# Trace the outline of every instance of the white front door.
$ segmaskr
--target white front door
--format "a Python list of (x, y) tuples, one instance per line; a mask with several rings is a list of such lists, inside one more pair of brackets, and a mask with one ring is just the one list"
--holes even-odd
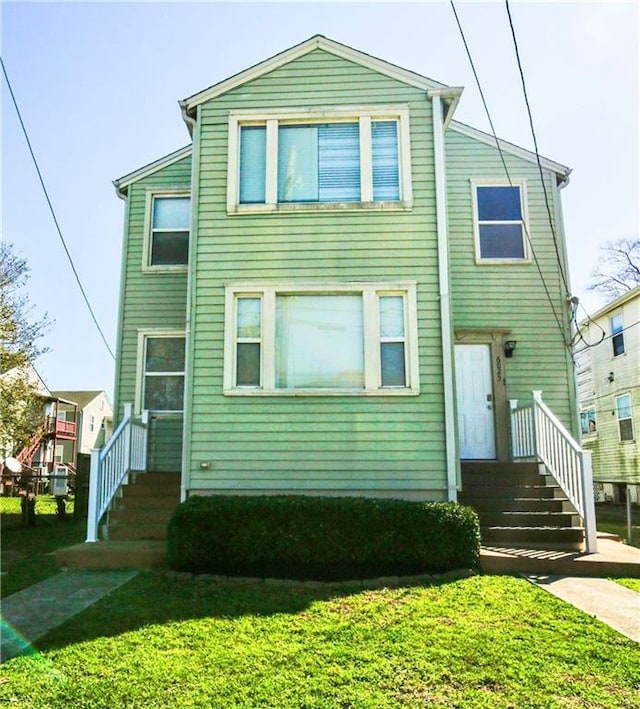
[(462, 459), (494, 459), (496, 455), (494, 421), (494, 408), (491, 366), (491, 353), (489, 345), (456, 345), (455, 350), (458, 420), (460, 447), (460, 455)]

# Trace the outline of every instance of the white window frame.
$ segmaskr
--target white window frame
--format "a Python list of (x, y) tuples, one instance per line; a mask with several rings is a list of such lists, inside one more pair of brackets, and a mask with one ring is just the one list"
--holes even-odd
[[(412, 396), (420, 394), (419, 383), (417, 315), (417, 286), (414, 280), (388, 283), (380, 282), (371, 283), (353, 282), (293, 283), (289, 282), (267, 283), (240, 283), (227, 285), (225, 291), (225, 328), (223, 393), (228, 396)], [(285, 294), (312, 295), (362, 294), (364, 310), (364, 388), (301, 388), (289, 389), (275, 388), (275, 324), (276, 296)], [(379, 331), (379, 296), (402, 295), (405, 303), (405, 365), (406, 385), (402, 387), (381, 387), (380, 347), (381, 339)], [(262, 299), (261, 346), (261, 374), (259, 387), (236, 386), (236, 302), (239, 297), (254, 297)]]
[[(626, 354), (626, 344), (624, 334), (625, 330), (624, 321), (624, 315), (622, 310), (609, 317), (609, 323), (611, 342), (611, 358), (614, 359), (622, 356)], [(622, 338), (622, 352), (616, 354), (614, 348), (614, 340), (617, 336)], [(618, 332), (614, 333), (614, 321), (616, 318), (620, 318), (621, 324), (621, 328)]]
[[(138, 330), (137, 353), (137, 357), (135, 401), (135, 409), (136, 413), (141, 413), (144, 397), (144, 390), (146, 370), (145, 364), (146, 344), (146, 340), (150, 338), (175, 338), (180, 337), (185, 339), (185, 370), (182, 372), (168, 372), (165, 374), (173, 376), (182, 375), (185, 382), (185, 387), (184, 391), (186, 396), (186, 332), (183, 330), (146, 329), (144, 330)], [(172, 415), (182, 415), (184, 410), (184, 397), (183, 400), (183, 408), (179, 410), (154, 410), (153, 414)], [(163, 373), (154, 373), (158, 375)]]
[[(635, 430), (633, 418), (633, 398), (630, 392), (626, 392), (615, 397), (615, 412), (618, 430), (618, 438), (620, 443), (630, 443), (635, 441)], [(623, 398), (628, 398), (630, 413), (628, 418), (621, 418), (620, 419), (618, 401)], [(631, 438), (627, 439), (622, 439), (620, 425), (621, 421), (625, 421), (627, 420), (631, 421)]]
[[(358, 106), (316, 109), (302, 109), (296, 108), (255, 111), (251, 110), (234, 110), (229, 113), (228, 142), (227, 209), (229, 215), (266, 212), (292, 212), (325, 210), (340, 211), (356, 209), (390, 210), (407, 210), (412, 208), (409, 109), (407, 105), (390, 105), (386, 106)], [(278, 126), (315, 123), (353, 122), (358, 121), (360, 125), (360, 156), (361, 202), (323, 202), (277, 203), (278, 186), (277, 164), (278, 140)], [(400, 201), (375, 202), (373, 198), (371, 124), (375, 120), (397, 120), (398, 128)], [(239, 199), (240, 137), (241, 126), (265, 125), (267, 149), (266, 164), (266, 195), (264, 204), (241, 204)]]
[[(153, 241), (153, 204), (155, 198), (172, 198), (191, 197), (190, 189), (186, 188), (165, 188), (163, 189), (147, 189), (145, 195), (145, 217), (144, 228), (143, 261), (142, 268), (143, 272), (154, 273), (179, 272), (187, 272), (189, 264), (159, 265), (152, 265), (151, 261)], [(189, 237), (189, 246), (190, 246), (192, 226), (190, 222), (188, 231)], [(189, 259), (191, 250), (189, 247)]]
[[(473, 222), (476, 265), (519, 265), (531, 263), (531, 252), (528, 235), (530, 234), (528, 208), (527, 179), (510, 179), (483, 178), (470, 180), (472, 199)], [(518, 187), (520, 191), (522, 222), (523, 258), (483, 258), (481, 254), (480, 241), (480, 222), (479, 218), (477, 192), (477, 187)], [(506, 222), (491, 222), (497, 223), (514, 224), (513, 220)]]
[[(596, 413), (596, 409), (594, 405), (588, 405), (581, 408), (580, 415), (581, 420), (580, 422), (581, 428), (581, 432), (583, 437), (592, 437), (597, 436), (598, 430), (598, 419)], [(588, 422), (590, 419), (589, 412), (593, 412), (593, 418), (595, 427), (593, 431), (586, 430), (586, 432), (582, 430), (582, 414), (586, 415)]]

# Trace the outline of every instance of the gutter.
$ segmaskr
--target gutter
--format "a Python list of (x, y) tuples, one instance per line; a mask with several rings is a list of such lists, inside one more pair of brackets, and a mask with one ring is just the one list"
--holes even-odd
[[(443, 368), (443, 379), (445, 418), (447, 485), (448, 501), (457, 502), (458, 474), (459, 464), (457, 452), (457, 442), (455, 418), (456, 406), (454, 384), (449, 275), (447, 217), (444, 133), (444, 123), (442, 97), (447, 97), (451, 90), (436, 90), (427, 91), (427, 95), (432, 101), (432, 110), (434, 145), (434, 164), (435, 170), (438, 258), (439, 293)], [(446, 119), (450, 119), (450, 110)]]

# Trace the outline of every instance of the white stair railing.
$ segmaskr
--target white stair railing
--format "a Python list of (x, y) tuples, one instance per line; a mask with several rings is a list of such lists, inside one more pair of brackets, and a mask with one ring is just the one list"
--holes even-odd
[(98, 542), (98, 528), (101, 518), (109, 508), (121, 485), (126, 482), (128, 474), (133, 471), (144, 471), (146, 467), (148, 411), (143, 411), (139, 420), (133, 419), (132, 404), (128, 403), (124, 405), (124, 415), (123, 419), (109, 440), (102, 449), (91, 451), (91, 462), (89, 484), (88, 517), (87, 526), (87, 542)]
[(517, 460), (527, 459), (542, 462), (583, 520), (585, 532), (585, 545), (587, 553), (595, 553), (597, 549), (597, 540), (591, 457), (591, 453), (582, 449), (563, 425), (542, 400), (542, 391), (533, 391), (533, 401), (519, 407), (517, 400), (511, 400), (511, 430), (513, 458)]

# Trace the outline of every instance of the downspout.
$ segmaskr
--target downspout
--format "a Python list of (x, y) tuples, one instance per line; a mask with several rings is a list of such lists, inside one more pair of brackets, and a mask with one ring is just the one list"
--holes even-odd
[(189, 256), (189, 262), (187, 280), (187, 297), (185, 319), (185, 381), (183, 405), (183, 420), (182, 445), (180, 501), (185, 502), (190, 486), (191, 442), (190, 437), (191, 433), (192, 399), (194, 348), (191, 325), (192, 319), (192, 307), (195, 301), (195, 274), (197, 254), (198, 203), (200, 148), (200, 135), (197, 124), (197, 119), (192, 118), (187, 112), (185, 106), (181, 103), (183, 117), (189, 129), (193, 142), (191, 172), (191, 214)]
[(457, 496), (459, 460), (458, 462), (455, 417), (456, 409), (453, 370), (453, 351), (451, 331), (451, 318), (449, 276), (447, 218), (446, 187), (442, 98), (443, 93), (449, 93), (451, 89), (440, 90), (436, 89), (428, 91), (428, 95), (432, 100), (432, 110), (434, 145), (434, 160), (436, 195), (436, 220), (437, 230), (439, 291), (443, 369), (447, 480), (448, 501), (457, 502)]

